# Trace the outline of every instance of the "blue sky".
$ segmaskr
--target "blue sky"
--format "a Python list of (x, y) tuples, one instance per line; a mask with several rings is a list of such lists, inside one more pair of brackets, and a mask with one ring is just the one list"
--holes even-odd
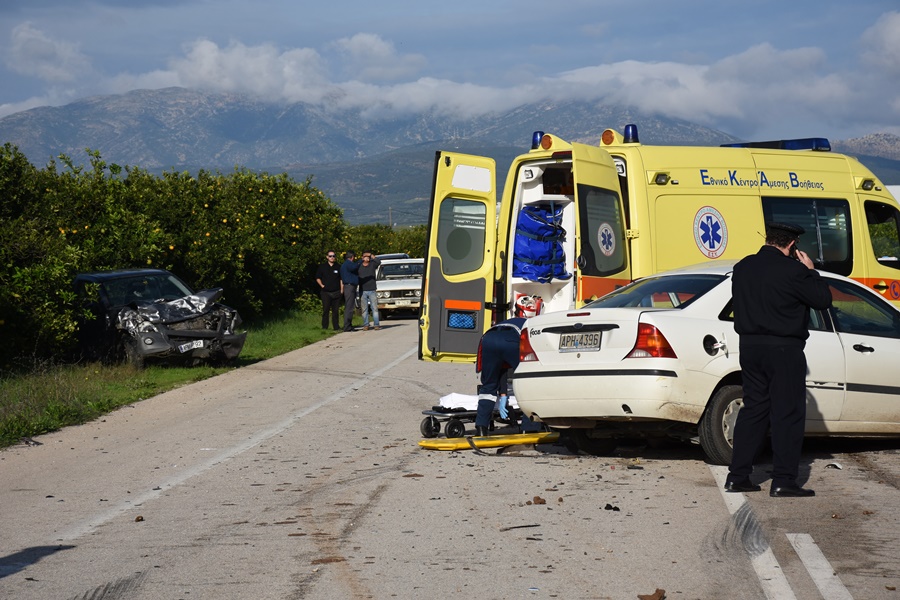
[(900, 134), (900, 8), (896, 0), (814, 0), (735, 2), (716, 0), (570, 0), (558, 3), (528, 0), (456, 0), (452, 2), (235, 0), (0, 0), (0, 117), (38, 106), (64, 104), (88, 96), (173, 86), (250, 94), (275, 102), (303, 102), (364, 109), (374, 114), (434, 109), (461, 116), (506, 109), (541, 98), (593, 99), (693, 121), (747, 139), (819, 136), (842, 139), (878, 132)]

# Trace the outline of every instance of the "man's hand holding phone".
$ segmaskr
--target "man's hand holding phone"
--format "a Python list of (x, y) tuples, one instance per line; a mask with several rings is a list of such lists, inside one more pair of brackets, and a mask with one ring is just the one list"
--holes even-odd
[(809, 269), (813, 269), (815, 268), (813, 263), (809, 256), (803, 251), (798, 248), (797, 247), (796, 243), (791, 245), (789, 252), (789, 256), (797, 260), (803, 264)]

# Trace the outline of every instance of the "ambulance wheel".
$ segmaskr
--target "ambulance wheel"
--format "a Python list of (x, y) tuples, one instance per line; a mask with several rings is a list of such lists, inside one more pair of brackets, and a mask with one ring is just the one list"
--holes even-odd
[(569, 431), (577, 449), (587, 454), (595, 456), (608, 456), (615, 450), (618, 444), (616, 439), (609, 437), (593, 437), (591, 434), (592, 430), (584, 429), (573, 429)]
[(709, 402), (705, 413), (698, 427), (699, 440), (702, 448), (711, 462), (718, 465), (730, 465), (733, 448), (734, 429), (738, 413), (742, 406), (743, 400), (743, 393), (741, 385), (727, 385), (719, 389)]
[(455, 438), (464, 437), (465, 433), (465, 426), (463, 422), (457, 419), (449, 419), (445, 426), (445, 434), (447, 438)]
[(438, 436), (441, 428), (440, 424), (434, 416), (427, 416), (420, 422), (420, 431), (424, 438), (433, 438)]

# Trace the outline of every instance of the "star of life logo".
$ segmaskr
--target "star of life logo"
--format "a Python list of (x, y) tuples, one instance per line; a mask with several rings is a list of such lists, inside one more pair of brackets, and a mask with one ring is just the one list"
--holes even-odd
[(602, 223), (598, 229), (597, 236), (598, 245), (602, 253), (607, 257), (612, 256), (615, 251), (616, 243), (614, 232), (611, 226), (607, 223)]
[(728, 240), (727, 226), (723, 217), (715, 208), (706, 205), (698, 211), (694, 218), (693, 231), (694, 238), (698, 248), (707, 258), (718, 258), (724, 253)]

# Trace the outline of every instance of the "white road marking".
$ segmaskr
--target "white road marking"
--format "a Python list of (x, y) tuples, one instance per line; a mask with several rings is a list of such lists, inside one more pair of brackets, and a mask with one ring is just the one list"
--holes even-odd
[(834, 570), (817, 545), (809, 534), (788, 533), (786, 535), (824, 599), (829, 600), (853, 600), (852, 596), (837, 576)]
[(202, 473), (216, 465), (242, 453), (256, 446), (260, 443), (285, 431), (294, 425), (302, 418), (319, 409), (345, 397), (390, 370), (416, 353), (418, 348), (414, 347), (387, 365), (355, 380), (326, 398), (291, 415), (267, 429), (259, 431), (253, 436), (162, 482), (153, 490), (136, 497), (129, 501), (120, 503), (79, 523), (72, 524), (57, 536), (57, 541), (71, 541), (89, 533), (123, 513), (160, 496), (163, 492), (188, 480)]
[[(796, 600), (796, 597), (770, 547), (767, 543), (765, 550), (754, 556), (750, 556), (752, 566), (756, 573), (766, 597), (770, 600)], [(746, 499), (742, 493), (725, 492), (724, 487), (728, 471), (727, 467), (710, 465), (709, 467), (715, 479), (726, 506), (732, 516), (746, 503)]]

